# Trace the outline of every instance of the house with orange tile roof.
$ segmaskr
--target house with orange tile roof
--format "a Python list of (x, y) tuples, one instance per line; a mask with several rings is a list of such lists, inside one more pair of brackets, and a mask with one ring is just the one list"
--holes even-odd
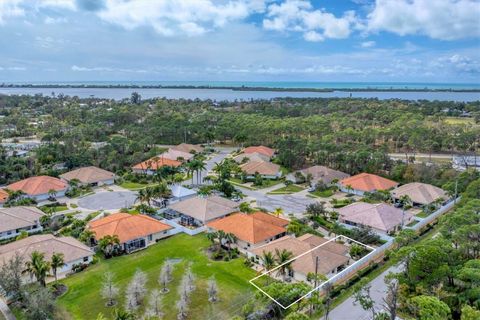
[(243, 151), (243, 153), (247, 154), (252, 153), (257, 153), (262, 154), (271, 158), (274, 156), (275, 152), (275, 150), (271, 148), (264, 146), (252, 146), (245, 148)]
[(161, 155), (159, 156), (153, 157), (149, 159), (137, 164), (132, 167), (132, 172), (142, 174), (152, 175), (160, 168), (165, 166), (174, 167), (179, 167), (182, 163), (182, 162), (163, 157)]
[(88, 222), (87, 228), (95, 233), (95, 239), (97, 242), (104, 237), (108, 235), (114, 235), (118, 236), (122, 249), (127, 253), (143, 249), (155, 243), (161, 239), (171, 235), (172, 227), (153, 218), (142, 214), (134, 215), (126, 213), (116, 213), (99, 219)]
[(377, 175), (366, 173), (362, 173), (341, 180), (338, 182), (338, 186), (342, 192), (351, 193), (358, 195), (362, 195), (366, 192), (373, 192), (383, 190), (389, 190), (399, 185), (400, 184), (389, 179), (384, 178)]
[[(275, 255), (276, 251), (286, 250), (292, 253), (293, 257), (298, 257), (291, 264), (292, 269), (289, 276), (297, 281), (307, 282), (308, 273), (315, 273), (315, 271), (328, 277), (332, 276), (346, 267), (350, 262), (349, 251), (349, 247), (343, 244), (335, 242), (310, 234), (306, 234), (299, 237), (292, 236), (285, 236), (252, 250), (252, 252), (258, 262), (262, 265), (262, 258), (263, 254), (269, 252)], [(276, 275), (274, 270), (273, 275)]]
[(403, 210), (387, 204), (385, 203), (378, 203), (374, 204), (362, 202), (356, 202), (338, 210), (339, 216), (339, 221), (348, 225), (357, 227), (360, 226), (369, 227), (381, 234), (391, 233), (400, 230), (405, 225), (413, 221), (413, 215)]
[(267, 213), (257, 212), (251, 214), (240, 213), (236, 213), (226, 217), (207, 223), (207, 230), (210, 232), (222, 230), (226, 233), (231, 233), (235, 235), (237, 239), (235, 246), (241, 252), (248, 255), (250, 251), (257, 247), (261, 246), (285, 235), (287, 231), (286, 227), (290, 221), (276, 217)]
[(9, 196), (8, 192), (6, 190), (2, 189), (0, 189), (0, 207), (2, 207), (4, 203), (8, 200)]
[(39, 201), (47, 200), (50, 196), (49, 192), (52, 191), (54, 192), (54, 197), (63, 197), (68, 188), (67, 183), (57, 178), (49, 176), (35, 176), (11, 184), (6, 187), (8, 190), (15, 191), (21, 191), (25, 193), (25, 196), (33, 199)]

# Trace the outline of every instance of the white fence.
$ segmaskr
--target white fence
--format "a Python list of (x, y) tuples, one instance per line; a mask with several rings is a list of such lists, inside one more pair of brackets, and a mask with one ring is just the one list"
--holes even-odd
[(453, 208), (457, 201), (461, 199), (459, 196), (456, 200), (452, 200), (443, 206), (441, 207), (436, 211), (421, 220), (411, 227), (407, 227), (414, 230), (417, 231), (429, 224), (437, 219), (446, 212)]

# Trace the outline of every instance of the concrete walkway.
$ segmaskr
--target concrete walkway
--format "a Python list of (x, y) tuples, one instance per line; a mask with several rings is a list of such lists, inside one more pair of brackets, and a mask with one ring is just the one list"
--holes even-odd
[(16, 318), (13, 314), (8, 306), (4, 300), (0, 296), (0, 312), (2, 313), (6, 320), (16, 320)]

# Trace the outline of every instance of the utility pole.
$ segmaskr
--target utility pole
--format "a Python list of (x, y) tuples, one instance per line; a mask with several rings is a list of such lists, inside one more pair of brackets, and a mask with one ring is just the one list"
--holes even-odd
[(456, 204), (456, 202), (458, 194), (457, 195), (458, 191), (458, 177), (455, 181), (455, 191), (454, 200), (454, 204)]

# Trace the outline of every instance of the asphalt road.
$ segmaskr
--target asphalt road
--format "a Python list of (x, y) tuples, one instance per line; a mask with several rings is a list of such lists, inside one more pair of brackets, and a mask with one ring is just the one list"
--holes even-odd
[[(354, 298), (350, 297), (341, 304), (331, 311), (328, 320), (370, 320), (372, 316), (371, 312), (363, 310), (361, 306), (354, 303)], [(382, 304), (382, 300), (386, 294), (386, 286), (384, 280), (386, 275), (387, 275), (391, 272), (396, 273), (401, 272), (402, 268), (399, 266), (393, 266), (374, 279), (369, 283), (371, 287), (370, 291), (372, 299), (375, 301), (375, 305), (378, 311), (383, 310)]]
[(131, 191), (104, 191), (79, 199), (78, 202), (79, 207), (92, 210), (110, 210), (130, 207), (134, 204), (137, 197), (136, 193)]

